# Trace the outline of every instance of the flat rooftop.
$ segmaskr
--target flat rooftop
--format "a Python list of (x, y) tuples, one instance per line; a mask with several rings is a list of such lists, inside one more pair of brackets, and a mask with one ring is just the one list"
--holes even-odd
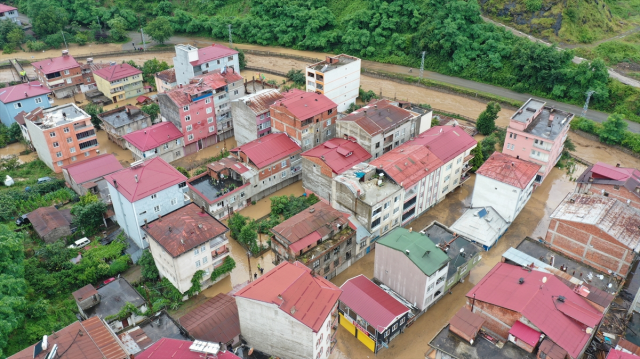
[(433, 348), (446, 353), (450, 356), (457, 359), (485, 359), (489, 358), (494, 359), (535, 359), (536, 355), (528, 353), (514, 344), (507, 341), (501, 349), (494, 344), (483, 338), (479, 335), (472, 345), (449, 330), (449, 325), (447, 325), (433, 338), (429, 344)]
[(569, 126), (569, 119), (574, 115), (569, 113), (555, 109), (545, 107), (537, 118), (533, 120), (529, 126), (524, 131), (533, 135), (551, 140), (553, 140), (561, 133), (564, 128)]
[(226, 178), (221, 180), (217, 180), (213, 179), (210, 175), (206, 175), (189, 182), (190, 185), (196, 189), (209, 200), (212, 201), (224, 194), (226, 194), (225, 189), (229, 189), (229, 193), (233, 190), (229, 186), (234, 185), (236, 189), (242, 186), (244, 182), (230, 178)]
[(160, 311), (150, 318), (146, 319), (135, 327), (119, 335), (118, 336), (129, 353), (135, 355), (141, 352), (158, 341), (163, 338), (167, 338), (185, 340), (189, 340), (189, 338), (166, 312)]
[(546, 102), (545, 102), (531, 98), (520, 107), (520, 108), (510, 119), (520, 122), (526, 122), (532, 115), (545, 106)]
[(144, 299), (124, 278), (120, 278), (96, 290), (100, 296), (100, 303), (84, 311), (88, 317), (99, 316), (101, 319), (111, 315), (117, 314), (124, 305), (128, 302), (134, 304), (137, 308), (145, 303)]
[(378, 178), (376, 177), (369, 180), (363, 180), (374, 171), (377, 171), (375, 167), (366, 163), (361, 163), (354, 166), (353, 168), (334, 178), (335, 181), (342, 183), (350, 189), (355, 197), (358, 192), (360, 193), (360, 200), (371, 206), (378, 204), (381, 201), (402, 188), (394, 182), (389, 177), (385, 176), (382, 179), (382, 185), (378, 187)]
[[(441, 224), (436, 222), (434, 222), (423, 230), (422, 232), (428, 236), (436, 245), (441, 247), (451, 260), (449, 263), (448, 278), (453, 276), (457, 271), (458, 268), (466, 263), (478, 253), (482, 251), (480, 248), (472, 243), (467, 239), (458, 235), (454, 237), (453, 232), (448, 229)], [(461, 254), (460, 250), (463, 248), (465, 249)], [(448, 243), (448, 247), (444, 247)]]
[(49, 129), (70, 124), (76, 121), (86, 119), (90, 119), (90, 116), (84, 111), (72, 103), (67, 104), (43, 110), (43, 119), (39, 122), (33, 122), (42, 129)]
[(99, 118), (103, 121), (108, 123), (115, 128), (119, 128), (126, 125), (142, 120), (148, 117), (148, 116), (138, 108), (134, 106), (128, 106), (124, 107), (120, 107), (111, 111), (108, 111), (98, 115)]
[[(338, 68), (345, 65), (359, 60), (358, 58), (343, 54), (331, 57), (327, 56), (327, 59), (314, 64), (309, 66), (309, 68), (320, 72), (325, 73)], [(339, 60), (334, 62), (330, 63), (329, 64), (329, 59)]]

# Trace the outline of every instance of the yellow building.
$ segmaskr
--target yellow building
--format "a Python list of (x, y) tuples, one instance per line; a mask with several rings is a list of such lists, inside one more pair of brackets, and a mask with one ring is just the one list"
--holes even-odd
[(113, 61), (110, 66), (94, 71), (94, 77), (98, 90), (115, 103), (126, 99), (142, 95), (144, 91), (143, 84), (142, 71), (126, 63), (116, 65)]

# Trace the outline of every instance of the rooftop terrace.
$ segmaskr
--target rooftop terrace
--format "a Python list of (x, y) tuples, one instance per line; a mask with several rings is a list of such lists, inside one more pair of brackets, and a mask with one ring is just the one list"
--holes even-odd
[(350, 56), (343, 54), (331, 57), (327, 56), (325, 61), (321, 61), (309, 66), (309, 68), (320, 72), (325, 73), (338, 68), (345, 65), (359, 60), (358, 58)]
[(527, 123), (530, 118), (536, 113), (541, 110), (537, 117), (533, 119), (524, 131), (533, 135), (551, 140), (553, 140), (567, 127), (574, 114), (562, 111), (549, 107), (545, 106), (545, 102), (533, 99), (529, 99), (511, 118), (511, 120), (523, 123)]
[(448, 354), (453, 358), (460, 359), (484, 359), (488, 358), (495, 359), (512, 359), (516, 358), (523, 359), (535, 359), (536, 355), (527, 352), (521, 349), (511, 342), (507, 342), (500, 348), (494, 344), (480, 337), (475, 340), (473, 345), (467, 342), (463, 339), (449, 330), (449, 325), (447, 325), (433, 338), (429, 344), (433, 348)]
[(119, 337), (129, 353), (135, 355), (141, 352), (149, 346), (163, 338), (167, 338), (185, 340), (189, 340), (189, 338), (166, 312), (162, 311), (157, 313), (152, 317), (145, 320), (132, 329), (120, 334)]
[(228, 178), (217, 180), (207, 174), (192, 181), (188, 181), (190, 185), (197, 190), (209, 200), (213, 201), (217, 198), (238, 188), (244, 185), (242, 181)]
[(76, 121), (91, 118), (88, 114), (73, 103), (67, 104), (43, 110), (43, 118), (41, 122), (34, 123), (42, 129), (49, 129), (70, 124)]
[(323, 253), (327, 250), (339, 243), (346, 240), (354, 234), (354, 230), (349, 227), (350, 226), (345, 226), (341, 231), (337, 233), (332, 237), (311, 248), (300, 256), (297, 256), (299, 260), (306, 264), (309, 260), (313, 258), (317, 258)]

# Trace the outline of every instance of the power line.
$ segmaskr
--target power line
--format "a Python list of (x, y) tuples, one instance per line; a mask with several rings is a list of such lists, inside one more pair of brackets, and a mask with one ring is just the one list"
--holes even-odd
[(595, 93), (597, 92), (593, 90), (590, 90), (586, 92), (587, 97), (581, 114), (581, 117), (583, 117), (586, 115), (591, 96)]

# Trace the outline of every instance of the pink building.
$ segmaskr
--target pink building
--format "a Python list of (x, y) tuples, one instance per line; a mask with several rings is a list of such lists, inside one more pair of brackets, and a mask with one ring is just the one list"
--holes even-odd
[(569, 124), (573, 118), (574, 114), (547, 107), (545, 102), (531, 98), (511, 117), (507, 132), (503, 152), (514, 157), (532, 162), (541, 166), (535, 178), (537, 184), (541, 183), (558, 161), (562, 153), (569, 128)]

